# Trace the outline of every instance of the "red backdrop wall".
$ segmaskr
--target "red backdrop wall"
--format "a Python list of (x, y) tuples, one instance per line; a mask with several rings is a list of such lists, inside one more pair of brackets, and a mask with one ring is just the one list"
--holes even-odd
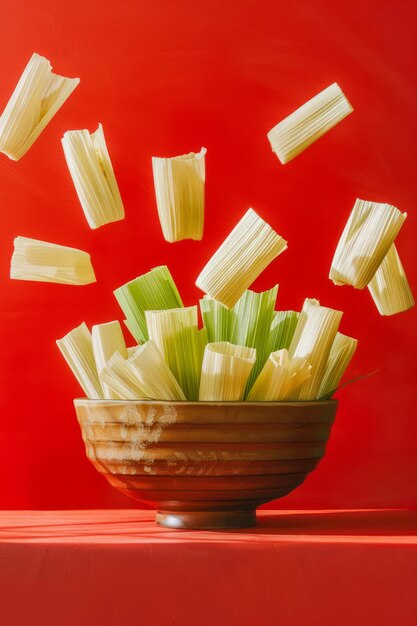
[[(248, 207), (254, 207), (289, 243), (289, 249), (258, 278), (253, 287), (264, 290), (279, 281), (279, 308), (300, 308), (305, 296), (319, 298), (324, 305), (345, 310), (341, 331), (360, 339), (351, 375), (381, 368), (376, 376), (340, 392), (340, 408), (325, 460), (301, 488), (276, 504), (281, 507), (374, 507), (415, 505), (417, 492), (415, 384), (416, 316), (415, 310), (390, 318), (380, 318), (367, 292), (335, 287), (327, 278), (334, 248), (356, 197), (392, 203), (410, 214), (397, 242), (412, 287), (417, 294), (415, 238), (416, 224), (415, 159), (417, 90), (415, 75), (416, 41), (416, 4), (410, 1), (336, 3), (331, 0), (287, 2), (255, 0), (195, 2), (189, 0), (91, 1), (16, 0), (3, 4), (0, 26), (0, 110), (4, 107), (27, 61), (34, 50), (50, 59), (57, 73), (81, 77), (81, 83), (23, 160), (14, 163), (0, 154), (0, 295), (0, 403), (0, 508), (46, 508), (136, 506), (110, 488), (87, 461), (71, 402), (80, 390), (55, 345), (55, 340), (85, 320), (89, 325), (123, 317), (111, 292), (121, 284), (161, 263), (169, 266), (187, 304), (195, 303), (200, 294), (193, 283), (201, 268)], [(206, 220), (204, 241), (168, 244), (162, 237), (156, 211), (150, 155), (168, 156), (198, 149), (207, 146)], [(95, 128), (102, 122), (126, 209), (126, 220), (93, 231), (88, 228), (65, 164), (60, 138), (67, 129)], [(275, 123), (333, 81), (338, 81), (356, 111), (306, 152), (284, 167), (271, 151), (265, 134)], [(9, 263), (16, 234), (77, 247), (90, 251), (98, 280), (95, 285), (76, 287), (8, 280)]]

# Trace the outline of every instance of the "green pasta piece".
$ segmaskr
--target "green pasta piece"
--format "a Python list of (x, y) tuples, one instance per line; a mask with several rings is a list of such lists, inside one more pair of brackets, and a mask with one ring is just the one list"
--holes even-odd
[(154, 341), (161, 352), (188, 400), (198, 400), (202, 363), (205, 347), (207, 343), (207, 332), (205, 328), (198, 330), (198, 323), (197, 306), (166, 310), (160, 310), (146, 311), (146, 320), (150, 338)]
[(292, 340), (298, 320), (299, 313), (295, 311), (275, 311), (270, 329), (269, 346), (269, 353), (284, 349), (288, 349)]
[(229, 341), (232, 324), (235, 314), (233, 309), (228, 309), (219, 302), (206, 295), (204, 298), (200, 300), (200, 308), (204, 326), (207, 331), (208, 342), (211, 343)]
[(148, 333), (145, 316), (145, 310), (156, 310), (171, 309), (183, 307), (183, 302), (173, 279), (167, 266), (159, 266), (127, 283), (115, 290), (114, 294), (126, 317), (126, 326), (138, 343), (142, 343), (148, 340)]
[(237, 345), (244, 346), (256, 349), (256, 361), (251, 373), (248, 381), (247, 390), (252, 386), (255, 380), (262, 369), (270, 353), (269, 331), (274, 317), (276, 300), (278, 291), (278, 284), (270, 290), (258, 293), (248, 290), (243, 295), (236, 304), (233, 309), (234, 316), (231, 325), (230, 336), (229, 340), (232, 344)]

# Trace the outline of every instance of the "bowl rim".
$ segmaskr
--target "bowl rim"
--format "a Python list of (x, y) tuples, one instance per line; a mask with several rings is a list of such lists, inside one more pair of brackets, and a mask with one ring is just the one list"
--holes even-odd
[(153, 405), (186, 407), (184, 406), (219, 406), (223, 407), (244, 406), (269, 407), (273, 406), (282, 407), (286, 406), (291, 407), (311, 406), (338, 405), (338, 399), (303, 401), (208, 401), (174, 401), (143, 399), (128, 400), (106, 399), (75, 398), (73, 401), (75, 406), (92, 405), (104, 405), (119, 406), (129, 404)]

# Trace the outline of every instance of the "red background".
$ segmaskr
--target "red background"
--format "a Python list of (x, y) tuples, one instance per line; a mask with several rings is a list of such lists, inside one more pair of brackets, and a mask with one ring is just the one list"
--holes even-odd
[[(412, 287), (417, 295), (415, 240), (416, 226), (415, 159), (417, 90), (415, 75), (416, 41), (416, 4), (410, 1), (336, 3), (331, 0), (290, 2), (257, 0), (194, 2), (189, 0), (87, 1), (2, 1), (0, 28), (0, 110), (4, 107), (30, 55), (35, 51), (50, 59), (56, 73), (82, 78), (78, 87), (28, 153), (17, 163), (0, 154), (0, 348), (1, 359), (0, 428), (0, 508), (128, 507), (137, 505), (115, 492), (87, 462), (72, 404), (79, 387), (55, 346), (55, 340), (85, 320), (89, 325), (123, 317), (111, 292), (121, 284), (161, 263), (169, 266), (187, 305), (196, 302), (200, 294), (193, 283), (201, 268), (248, 207), (254, 207), (289, 243), (289, 249), (264, 272), (253, 286), (262, 290), (280, 282), (278, 308), (300, 308), (305, 296), (319, 298), (324, 305), (345, 310), (341, 331), (360, 339), (351, 375), (381, 368), (378, 374), (339, 393), (340, 407), (326, 458), (304, 485), (275, 506), (295, 508), (414, 506), (417, 494), (417, 421), (414, 407), (415, 359), (417, 340), (415, 310), (390, 318), (380, 317), (367, 292), (335, 287), (327, 278), (334, 248), (356, 197), (391, 203), (410, 214), (396, 242)], [(204, 241), (169, 244), (163, 240), (156, 212), (150, 158), (195, 151), (207, 146), (206, 220)], [(65, 164), (60, 138), (67, 129), (95, 128), (102, 121), (126, 210), (126, 220), (92, 231), (86, 223)], [(265, 133), (299, 105), (336, 80), (355, 108), (355, 112), (289, 165), (282, 166), (271, 151)], [(91, 253), (98, 282), (85, 288), (8, 280), (13, 239), (17, 234), (85, 249)]]

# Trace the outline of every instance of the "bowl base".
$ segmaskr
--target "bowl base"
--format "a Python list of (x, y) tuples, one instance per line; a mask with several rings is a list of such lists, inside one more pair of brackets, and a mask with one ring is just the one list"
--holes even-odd
[(214, 530), (248, 528), (256, 526), (256, 511), (252, 510), (244, 511), (213, 511), (207, 512), (203, 511), (191, 512), (170, 512), (158, 511), (156, 517), (156, 523), (161, 526), (173, 529), (187, 529)]

